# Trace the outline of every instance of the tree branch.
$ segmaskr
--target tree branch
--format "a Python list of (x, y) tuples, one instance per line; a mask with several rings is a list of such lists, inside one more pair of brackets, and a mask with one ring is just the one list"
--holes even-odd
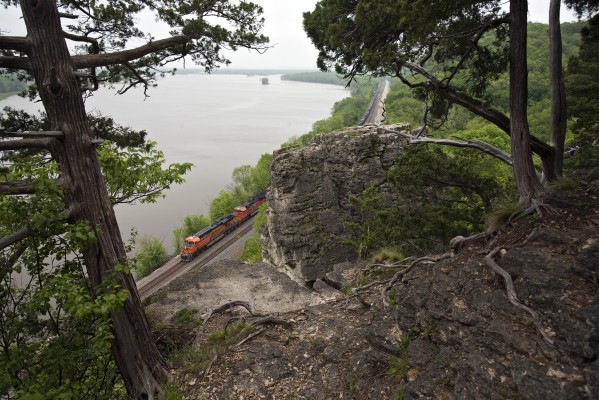
[(63, 32), (63, 34), (65, 38), (73, 41), (90, 43), (92, 45), (93, 49), (93, 54), (98, 54), (100, 51), (100, 47), (97, 40), (93, 38), (72, 34), (67, 32)]
[(0, 239), (0, 250), (2, 250), (7, 247), (12, 245), (13, 244), (26, 238), (32, 234), (32, 231), (28, 228), (24, 228), (8, 236), (1, 238)]
[[(407, 62), (402, 64), (411, 71), (416, 74), (426, 78), (428, 83), (436, 90), (443, 94), (446, 98), (454, 103), (459, 105), (479, 116), (494, 124), (509, 135), (511, 135), (510, 124), (510, 119), (504, 114), (492, 108), (486, 106), (478, 100), (459, 92), (444, 84), (428, 71), (420, 66)], [(533, 152), (544, 158), (550, 157), (554, 152), (553, 148), (536, 137), (531, 135), (531, 147)]]
[(168, 38), (151, 42), (133, 49), (110, 53), (82, 55), (76, 55), (72, 57), (73, 63), (77, 69), (89, 68), (107, 66), (115, 64), (121, 64), (138, 59), (146, 55), (178, 45), (184, 44), (192, 40), (192, 37), (185, 35), (179, 35)]
[(25, 137), (40, 138), (49, 137), (60, 138), (64, 137), (64, 133), (61, 131), (0, 131), (0, 137)]
[(8, 195), (29, 194), (33, 194), (36, 190), (35, 185), (26, 182), (20, 181), (13, 182), (0, 182), (0, 195)]
[(389, 133), (393, 133), (407, 139), (409, 145), (416, 144), (430, 143), (451, 146), (455, 147), (472, 148), (479, 150), (494, 157), (511, 166), (512, 164), (512, 159), (510, 155), (502, 150), (487, 143), (477, 140), (438, 139), (426, 137), (416, 136), (402, 132), (381, 127), (380, 130)]
[(11, 36), (0, 36), (0, 50), (12, 50), (21, 52), (25, 52), (29, 48), (30, 44), (29, 40), (25, 37)]
[(20, 57), (0, 56), (0, 68), (16, 69), (25, 70), (30, 70), (30, 65), (28, 57)]
[(30, 139), (8, 140), (0, 141), (0, 151), (11, 150), (15, 150), (31, 148), (37, 148), (50, 149), (50, 139)]

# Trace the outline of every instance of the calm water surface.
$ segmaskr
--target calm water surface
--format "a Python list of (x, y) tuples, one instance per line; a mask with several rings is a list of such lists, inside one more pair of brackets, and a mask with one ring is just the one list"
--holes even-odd
[[(142, 90), (130, 91), (121, 96), (114, 95), (114, 91), (100, 90), (86, 102), (87, 111), (96, 110), (114, 118), (117, 123), (137, 129), (147, 129), (148, 139), (157, 141), (168, 162), (191, 162), (195, 165), (184, 184), (174, 186), (166, 193), (166, 197), (153, 204), (120, 205), (115, 208), (122, 234), (127, 240), (131, 228), (135, 227), (140, 233), (157, 237), (172, 252), (172, 229), (180, 224), (186, 215), (208, 213), (210, 201), (223, 189), (231, 186), (231, 173), (234, 168), (246, 164), (254, 165), (261, 155), (275, 150), (290, 137), (308, 132), (315, 121), (328, 117), (334, 103), (349, 95), (349, 91), (340, 86), (283, 81), (277, 76), (269, 76), (270, 85), (262, 85), (259, 76), (232, 75), (193, 75), (170, 76), (160, 81), (158, 87), (149, 90), (150, 97), (144, 99)], [(0, 102), (0, 109), (7, 105), (32, 111), (40, 107), (15, 96)]]

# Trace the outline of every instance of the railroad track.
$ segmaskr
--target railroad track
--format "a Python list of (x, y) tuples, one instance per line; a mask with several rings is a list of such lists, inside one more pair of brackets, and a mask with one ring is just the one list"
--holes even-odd
[(161, 267), (150, 275), (136, 282), (139, 295), (142, 299), (154, 293), (161, 288), (177, 277), (196, 267), (204, 267), (230, 246), (251, 231), (253, 217), (250, 218), (239, 227), (218, 241), (201, 254), (191, 261), (186, 262), (181, 260), (180, 256), (177, 256), (167, 262)]

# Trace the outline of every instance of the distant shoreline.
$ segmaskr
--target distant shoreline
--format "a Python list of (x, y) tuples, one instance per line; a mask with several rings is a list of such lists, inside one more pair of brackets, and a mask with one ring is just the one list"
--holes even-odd
[(0, 101), (1, 101), (11, 96), (16, 95), (20, 92), (18, 91), (13, 91), (15, 92), (0, 93)]

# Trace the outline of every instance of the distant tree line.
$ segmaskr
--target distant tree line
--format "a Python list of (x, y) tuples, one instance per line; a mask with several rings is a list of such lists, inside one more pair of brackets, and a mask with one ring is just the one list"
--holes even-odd
[(6, 74), (0, 73), (0, 93), (5, 93), (18, 92), (22, 91), (27, 87), (27, 83), (23, 81), (18, 80), (13, 74), (4, 73)]
[(324, 84), (347, 85), (346, 80), (341, 76), (333, 72), (313, 71), (308, 72), (288, 73), (281, 76), (281, 80), (297, 81), (301, 82), (318, 83)]

